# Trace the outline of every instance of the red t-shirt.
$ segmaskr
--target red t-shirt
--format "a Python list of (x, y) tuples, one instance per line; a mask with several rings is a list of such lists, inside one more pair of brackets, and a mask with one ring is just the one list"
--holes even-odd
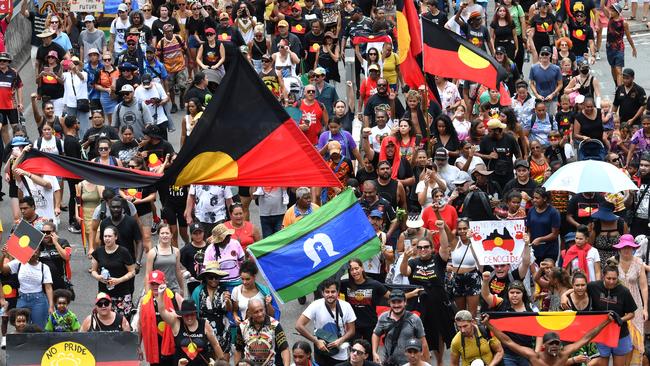
[(369, 98), (377, 92), (377, 81), (370, 78), (366, 78), (362, 83), (360, 89), (360, 97), (363, 98), (364, 105), (367, 104)]
[(312, 144), (316, 145), (318, 142), (319, 135), (323, 127), (322, 121), (323, 119), (323, 109), (320, 105), (320, 103), (316, 101), (311, 105), (307, 105), (303, 99), (300, 105), (300, 109), (303, 113), (302, 118), (300, 122), (301, 124), (305, 123), (309, 123), (309, 129), (304, 132), (307, 137)]
[(23, 86), (21, 79), (18, 73), (14, 69), (10, 68), (5, 72), (0, 72), (0, 110), (6, 110), (15, 109), (14, 101), (13, 99), (14, 91)]
[[(440, 245), (440, 238), (438, 232), (438, 227), (434, 224), (438, 219), (431, 205), (430, 207), (425, 208), (422, 214), (422, 218), (424, 222), (424, 228), (434, 231), (433, 238), (435, 251), (438, 252)], [(443, 209), (439, 211), (440, 215), (444, 221), (451, 230), (455, 230), (457, 225), (458, 215), (455, 208), (451, 205), (447, 204)]]

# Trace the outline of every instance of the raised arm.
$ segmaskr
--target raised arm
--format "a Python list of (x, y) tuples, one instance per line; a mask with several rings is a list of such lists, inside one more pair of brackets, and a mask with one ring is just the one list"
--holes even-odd
[(587, 333), (583, 335), (583, 337), (576, 341), (565, 346), (562, 351), (566, 355), (570, 355), (575, 352), (583, 346), (590, 342), (593, 338), (597, 336), (603, 328), (609, 324), (613, 319), (610, 314), (607, 318), (596, 327)]
[(502, 344), (504, 346), (510, 349), (523, 357), (529, 359), (533, 359), (537, 357), (537, 355), (533, 349), (526, 347), (520, 345), (516, 343), (508, 336), (493, 326), (489, 321), (489, 315), (483, 313), (482, 319), (483, 323)]

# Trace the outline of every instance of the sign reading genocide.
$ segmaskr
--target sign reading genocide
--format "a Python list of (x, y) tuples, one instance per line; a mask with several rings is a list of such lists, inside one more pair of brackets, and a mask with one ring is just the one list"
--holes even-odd
[(504, 221), (474, 221), (470, 223), (472, 247), (480, 265), (510, 264), (519, 262), (525, 246), (524, 237), (526, 230), (523, 220), (508, 220)]
[(139, 366), (137, 351), (138, 343), (138, 337), (136, 333), (128, 332), (91, 332), (89, 333), (49, 333), (11, 334), (7, 335), (6, 360), (6, 366), (25, 366), (30, 365), (53, 366), (69, 365), (80, 366)]

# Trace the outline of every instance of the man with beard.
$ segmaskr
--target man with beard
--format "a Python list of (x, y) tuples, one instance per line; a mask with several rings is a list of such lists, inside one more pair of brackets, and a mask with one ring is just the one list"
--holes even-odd
[(113, 116), (112, 125), (116, 130), (120, 129), (122, 125), (130, 125), (133, 129), (133, 134), (136, 139), (143, 139), (145, 126), (152, 123), (153, 119), (149, 109), (146, 105), (144, 101), (139, 101), (134, 98), (135, 90), (133, 86), (127, 84), (121, 87), (119, 92), (123, 99), (117, 106)]
[(365, 212), (369, 213), (375, 210), (378, 210), (383, 213), (384, 217), (383, 219), (384, 225), (383, 231), (387, 233), (387, 237), (390, 237), (395, 231), (399, 229), (399, 222), (396, 218), (396, 212), (392, 205), (384, 198), (378, 195), (378, 181), (368, 180), (363, 183), (362, 190), (362, 196), (359, 200), (361, 205)]
[(391, 165), (386, 161), (381, 161), (378, 165), (377, 189), (379, 196), (383, 197), (391, 204), (392, 208), (396, 210), (399, 208), (406, 209), (406, 195), (404, 185), (397, 179), (391, 179)]
[[(383, 313), (379, 316), (377, 323), (372, 336), (372, 351), (373, 361), (379, 364), (383, 364), (388, 363), (398, 365), (405, 365), (408, 361), (405, 352), (406, 347), (410, 339), (418, 339), (422, 343), (424, 351), (424, 359), (429, 360), (430, 356), (424, 328), (420, 318), (406, 309), (406, 294), (400, 289), (395, 289), (390, 293), (389, 300), (390, 310)], [(385, 335), (383, 355), (379, 353), (380, 338)]]
[(144, 65), (144, 61), (145, 57), (143, 50), (140, 48), (138, 43), (139, 39), (137, 35), (133, 34), (128, 34), (126, 40), (127, 48), (123, 51), (117, 56), (117, 64), (121, 65), (124, 63), (129, 63), (133, 65), (136, 65), (141, 75), (145, 73)]
[(248, 301), (248, 315), (247, 319), (240, 323), (237, 328), (237, 334), (235, 345), (234, 364), (238, 365), (241, 359), (251, 360), (255, 365), (276, 366), (276, 358), (275, 356), (276, 352), (280, 352), (283, 366), (289, 366), (291, 359), (287, 339), (282, 327), (278, 320), (266, 314), (264, 301), (258, 298), (254, 298)]
[(485, 328), (480, 328), (476, 323), (471, 313), (466, 310), (459, 310), (455, 316), (455, 321), (458, 332), (452, 341), (450, 361), (452, 365), (458, 365), (461, 360), (463, 365), (469, 364), (474, 360), (480, 359), (486, 365), (499, 365), (504, 355), (504, 351), (499, 341), (495, 337), (490, 335)]
[(103, 235), (104, 231), (107, 226), (115, 226), (118, 231), (118, 245), (122, 246), (128, 250), (132, 258), (136, 259), (136, 271), (139, 271), (143, 254), (143, 248), (142, 233), (139, 225), (136, 219), (124, 213), (123, 198), (119, 196), (115, 196), (109, 203), (110, 216), (102, 220), (100, 224), (100, 238), (103, 246)]
[(650, 204), (650, 153), (644, 153), (640, 158), (638, 174), (638, 180), (639, 190), (635, 193), (630, 195), (628, 202), (628, 206), (632, 214), (632, 221), (630, 224), (630, 232), (633, 236), (648, 233)]
[(187, 280), (188, 293), (192, 294), (194, 290), (201, 283), (198, 280), (198, 274), (202, 272), (203, 268), (204, 256), (207, 245), (206, 241), (204, 239), (204, 230), (201, 224), (197, 222), (190, 225), (190, 234), (191, 238), (190, 245), (185, 244), (180, 250), (180, 263), (185, 269), (184, 276)]
[(389, 115), (389, 120), (404, 115), (404, 108), (399, 100), (396, 98), (394, 93), (389, 93), (388, 82), (384, 77), (377, 80), (377, 92), (369, 98), (365, 106), (363, 114), (364, 114), (364, 127), (371, 127), (375, 126), (375, 113), (377, 108), (385, 110)]
[[(522, 346), (516, 343), (507, 335), (492, 325), (489, 321), (489, 315), (483, 314), (482, 319), (483, 323), (502, 344), (528, 360), (532, 366), (558, 366), (567, 364), (570, 356), (597, 336), (600, 331), (614, 319), (611, 315), (596, 327), (587, 333), (577, 341), (563, 346), (558, 334), (554, 332), (547, 332), (543, 337), (542, 341), (543, 343), (542, 352), (536, 352), (531, 348)], [(572, 357), (571, 364), (575, 363)]]
[[(313, 342), (315, 351), (315, 359), (317, 364), (323, 366), (333, 366), (348, 359), (348, 345), (347, 341), (351, 339), (355, 332), (355, 326), (356, 316), (350, 304), (343, 300), (339, 300), (339, 283), (331, 279), (326, 279), (321, 284), (323, 298), (313, 301), (301, 315), (296, 322), (295, 329), (304, 337)], [(308, 331), (306, 327), (310, 320), (313, 324), (314, 332)]]

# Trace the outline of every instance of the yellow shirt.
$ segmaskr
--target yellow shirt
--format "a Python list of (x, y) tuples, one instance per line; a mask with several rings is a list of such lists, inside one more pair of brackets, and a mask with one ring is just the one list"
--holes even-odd
[[(499, 343), (499, 340), (494, 337), (488, 340), (482, 336), (479, 337), (480, 353), (478, 352), (476, 340), (474, 337), (469, 338), (465, 338), (463, 343), (461, 340), (462, 335), (459, 331), (452, 340), (451, 345), (451, 352), (457, 355), (461, 361), (461, 366), (469, 366), (472, 361), (476, 359), (482, 359), (486, 365), (492, 361), (493, 357), (491, 346)], [(475, 326), (475, 332), (478, 333), (478, 330)]]
[(396, 53), (391, 53), (391, 55), (383, 59), (383, 77), (387, 80), (389, 84), (397, 84), (398, 80), (397, 69), (398, 61), (399, 59)]

